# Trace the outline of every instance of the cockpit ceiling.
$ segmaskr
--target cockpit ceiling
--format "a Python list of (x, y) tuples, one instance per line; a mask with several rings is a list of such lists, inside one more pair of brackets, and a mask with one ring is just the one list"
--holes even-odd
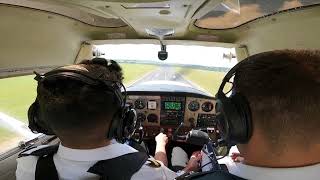
[(102, 27), (122, 27), (127, 25), (132, 27), (139, 36), (150, 37), (146, 31), (146, 29), (154, 28), (155, 29), (174, 29), (175, 34), (173, 36), (177, 37), (185, 34), (191, 21), (193, 15), (206, 0), (178, 0), (166, 1), (160, 0), (144, 1), (132, 0), (134, 1), (125, 0), (121, 1), (121, 0), (73, 0), (0, 0), (0, 3), (13, 5), (31, 8), (41, 10), (58, 14), (73, 18), (91, 25)]
[(197, 27), (209, 29), (225, 29), (234, 28), (256, 19), (267, 16), (284, 11), (298, 9), (304, 7), (320, 4), (320, 0), (279, 0), (275, 1), (257, 0), (225, 0), (218, 3), (212, 4), (211, 11), (199, 18), (195, 23)]
[(283, 11), (292, 9), (320, 4), (320, 0), (280, 0), (276, 1), (254, 0), (162, 0), (71, 0), (0, 0), (0, 4), (6, 4), (31, 8), (58, 14), (75, 19), (93, 26), (113, 28), (128, 26), (133, 28), (139, 37), (150, 37), (150, 34), (146, 33), (147, 29), (173, 29), (175, 33), (171, 36), (175, 38), (182, 37), (188, 33), (189, 27), (194, 25), (200, 28), (213, 29), (227, 29), (236, 27), (253, 20)]
[(123, 20), (116, 16), (111, 15), (103, 12), (103, 11), (98, 9), (94, 9), (80, 5), (69, 3), (63, 3), (59, 1), (47, 0), (0, 0), (0, 4), (6, 5), (10, 5), (23, 7), (35, 9), (57, 14), (71, 18), (93, 26), (111, 28), (123, 27), (127, 25)]

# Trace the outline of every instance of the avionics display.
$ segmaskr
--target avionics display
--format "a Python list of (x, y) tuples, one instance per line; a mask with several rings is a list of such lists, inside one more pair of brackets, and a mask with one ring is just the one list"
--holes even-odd
[(161, 104), (160, 121), (160, 125), (171, 126), (177, 127), (184, 119), (184, 113), (186, 97), (168, 96), (161, 96)]
[(181, 110), (182, 109), (181, 102), (164, 102), (164, 106), (165, 110)]

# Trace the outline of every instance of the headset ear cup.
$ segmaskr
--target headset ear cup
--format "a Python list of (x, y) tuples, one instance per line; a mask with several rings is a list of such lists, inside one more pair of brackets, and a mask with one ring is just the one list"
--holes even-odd
[(243, 60), (236, 65), (225, 75), (216, 95), (217, 101), (217, 105), (216, 109), (217, 117), (218, 124), (220, 124), (220, 129), (223, 139), (230, 145), (234, 145), (240, 143), (247, 143), (250, 139), (252, 135), (253, 129), (251, 113), (250, 107), (249, 103), (246, 98), (239, 93), (235, 91), (234, 87), (232, 87), (232, 95), (227, 98), (223, 90), (227, 82), (230, 82), (231, 78), (234, 77), (233, 85), (236, 80), (237, 74), (237, 70), (240, 69), (243, 64), (248, 62), (247, 60)]
[(250, 108), (249, 103), (245, 97), (239, 93), (236, 93), (230, 98), (232, 103), (235, 107), (237, 113), (238, 119), (237, 121), (233, 121), (233, 131), (232, 129), (234, 140), (238, 143), (246, 143), (248, 142), (252, 135), (253, 129), (251, 116), (251, 112)]
[(237, 99), (237, 95), (234, 95), (230, 97), (221, 97), (221, 98), (217, 100), (217, 105), (216, 110), (218, 114), (217, 115), (218, 127), (221, 135), (224, 140), (230, 145), (235, 145), (239, 143), (243, 143), (247, 141), (247, 129), (245, 116), (242, 114), (244, 113), (240, 108), (241, 104), (241, 99)]
[(130, 109), (125, 113), (124, 122), (124, 126), (123, 133), (124, 137), (128, 137), (132, 136), (135, 131), (137, 127), (137, 118), (136, 111), (134, 109)]
[(137, 119), (136, 112), (134, 109), (124, 108), (126, 109), (121, 110), (117, 113), (115, 115), (111, 123), (108, 134), (108, 139), (116, 138), (117, 140), (121, 142), (125, 138), (130, 137), (134, 132), (136, 128), (137, 123)]
[(40, 132), (40, 128), (39, 130), (37, 123), (36, 125), (36, 119), (39, 118), (35, 116), (37, 116), (38, 106), (38, 104), (39, 103), (35, 102), (29, 107), (28, 112), (28, 120), (29, 124), (28, 126), (30, 130), (34, 133), (38, 133)]
[(122, 122), (121, 116), (121, 112), (116, 112), (116, 113), (113, 117), (111, 122), (109, 126), (109, 130), (107, 136), (108, 139), (112, 139), (114, 138), (118, 140), (119, 136), (119, 129), (122, 123), (121, 120)]
[(218, 127), (219, 132), (222, 138), (226, 140), (229, 139), (229, 125), (227, 119), (227, 117), (224, 111), (224, 103), (223, 99), (218, 99), (216, 102), (215, 109), (217, 116), (216, 114), (216, 119)]
[(54, 135), (54, 133), (51, 129), (51, 128), (47, 126), (47, 125), (44, 121), (40, 119), (39, 112), (39, 104), (37, 100), (29, 107), (28, 114), (28, 118), (29, 124), (28, 126), (30, 130), (34, 133), (42, 133), (48, 135)]

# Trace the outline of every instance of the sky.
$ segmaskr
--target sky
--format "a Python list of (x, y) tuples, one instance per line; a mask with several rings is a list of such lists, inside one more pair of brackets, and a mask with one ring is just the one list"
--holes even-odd
[[(214, 67), (233, 67), (237, 62), (236, 57), (231, 60), (223, 58), (223, 53), (228, 54), (231, 52), (235, 55), (234, 48), (224, 48), (216, 47), (181, 45), (168, 45), (167, 47), (168, 59), (162, 62), (164, 63), (172, 63), (187, 64), (207, 66)], [(158, 58), (157, 54), (160, 49), (160, 45), (148, 44), (118, 44), (116, 45), (108, 44), (106, 45), (101, 45), (97, 46), (99, 50), (106, 54), (103, 56), (108, 59), (112, 59), (115, 60), (119, 59), (124, 60), (135, 60), (154, 61), (161, 62)]]

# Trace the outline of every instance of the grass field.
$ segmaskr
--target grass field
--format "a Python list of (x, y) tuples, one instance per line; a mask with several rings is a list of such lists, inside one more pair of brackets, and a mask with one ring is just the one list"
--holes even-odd
[[(36, 82), (34, 79), (33, 81), (34, 75), (27, 76), (17, 77), (2, 79), (0, 79), (0, 111), (23, 122), (27, 122), (27, 111), (31, 103), (35, 100), (36, 94)], [(128, 64), (121, 64), (124, 74), (124, 83), (126, 84), (131, 82), (137, 79), (147, 73), (157, 68), (157, 66), (150, 65)]]
[(121, 66), (123, 68), (124, 74), (124, 84), (129, 84), (143, 76), (145, 74), (154, 70), (158, 68), (158, 66), (154, 65), (136, 64), (126, 64), (122, 63)]
[(223, 78), (226, 73), (224, 72), (220, 72), (205, 70), (194, 69), (188, 68), (177, 67), (176, 70), (179, 73), (189, 80), (200, 86), (202, 88), (207, 91), (213, 95), (215, 95), (218, 90), (219, 87)]
[(0, 79), (0, 112), (2, 112), (6, 114), (24, 122), (28, 121), (27, 120), (27, 110), (31, 103), (35, 100), (36, 92), (36, 82), (34, 79), (33, 81), (34, 75), (30, 75), (28, 76), (17, 77), (2, 79)]

